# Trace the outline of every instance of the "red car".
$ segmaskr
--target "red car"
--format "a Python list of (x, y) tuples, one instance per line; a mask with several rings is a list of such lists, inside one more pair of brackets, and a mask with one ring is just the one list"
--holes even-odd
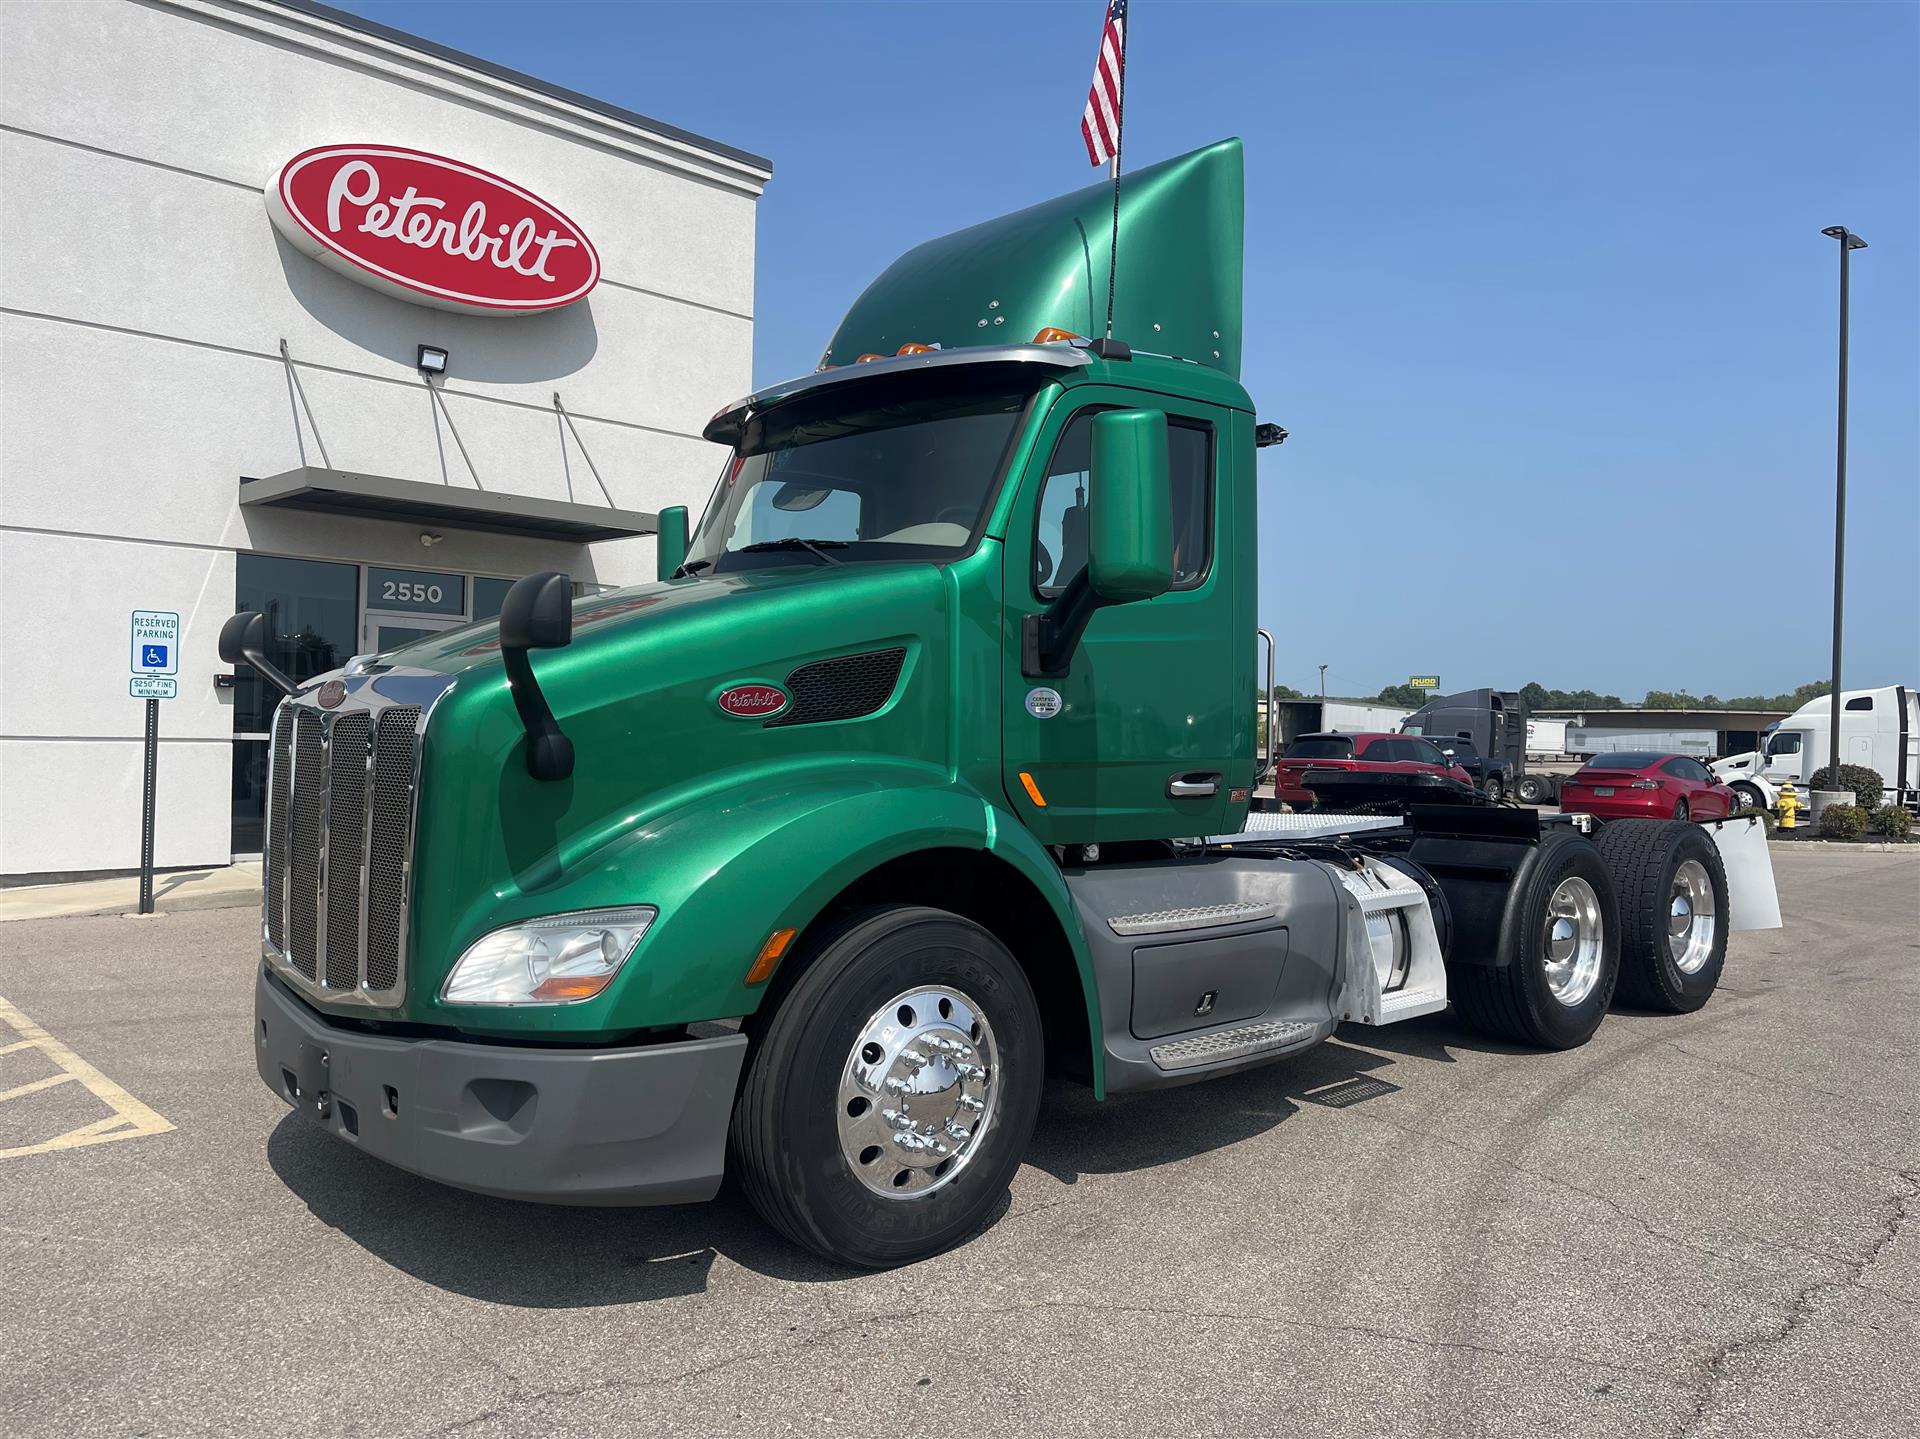
[(1371, 770), (1406, 773), (1427, 773), (1455, 780), (1471, 788), (1474, 782), (1463, 766), (1450, 762), (1433, 742), (1416, 736), (1384, 733), (1330, 733), (1307, 734), (1292, 741), (1275, 765), (1275, 798), (1295, 806), (1311, 805), (1316, 797), (1301, 782), (1309, 770)]
[(1621, 751), (1594, 758), (1562, 785), (1559, 804), (1564, 812), (1589, 814), (1602, 818), (1717, 819), (1726, 817), (1739, 807), (1737, 796), (1697, 760), (1684, 756), (1642, 751)]

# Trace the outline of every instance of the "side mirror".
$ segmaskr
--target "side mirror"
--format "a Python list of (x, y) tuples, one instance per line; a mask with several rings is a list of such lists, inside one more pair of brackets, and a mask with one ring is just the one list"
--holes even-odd
[(685, 562), (689, 545), (689, 516), (686, 506), (671, 506), (659, 513), (659, 528), (656, 541), (657, 561), (657, 578), (662, 581), (671, 579)]
[(554, 571), (523, 577), (511, 587), (503, 602), (499, 617), (499, 642), (503, 650), (521, 650), (557, 648), (569, 645), (571, 637), (572, 589), (569, 576)]
[(559, 648), (571, 643), (572, 587), (569, 575), (547, 571), (522, 578), (513, 585), (504, 599), (499, 618), (499, 640), (515, 706), (527, 737), (525, 762), (529, 773), (536, 780), (559, 781), (572, 775), (575, 750), (560, 728), (534, 674), (528, 656), (529, 650)]
[(1104, 603), (1124, 603), (1156, 597), (1172, 587), (1171, 496), (1166, 415), (1161, 411), (1132, 410), (1101, 413), (1092, 420), (1088, 515), (1088, 578), (1095, 595)]
[(250, 664), (261, 677), (287, 695), (295, 693), (298, 685), (265, 658), (267, 633), (265, 616), (258, 612), (239, 612), (226, 621), (219, 636), (218, 653), (223, 662), (237, 666), (242, 663)]
[[(1172, 588), (1172, 507), (1166, 415), (1155, 410), (1125, 410), (1097, 414), (1091, 422), (1086, 529), (1086, 562), (1047, 611), (1028, 616), (1022, 631), (1022, 673), (1029, 677), (1065, 675), (1092, 614), (1101, 606), (1154, 598)], [(1067, 539), (1067, 519), (1063, 517), (1063, 545)]]

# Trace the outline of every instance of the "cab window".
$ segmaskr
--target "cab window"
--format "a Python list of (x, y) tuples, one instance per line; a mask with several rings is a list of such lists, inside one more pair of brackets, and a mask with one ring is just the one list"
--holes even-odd
[[(1034, 551), (1034, 588), (1041, 598), (1054, 598), (1084, 569), (1087, 556), (1087, 481), (1090, 462), (1091, 421), (1098, 408), (1076, 413), (1058, 441), (1041, 491)], [(1172, 497), (1172, 527), (1173, 591), (1192, 589), (1203, 583), (1210, 567), (1213, 505), (1213, 427), (1199, 421), (1170, 415), (1168, 421), (1169, 469)]]
[(1770, 756), (1800, 754), (1802, 747), (1802, 734), (1798, 732), (1776, 732), (1768, 741), (1766, 753)]
[(1425, 739), (1409, 739), (1399, 742), (1407, 749), (1406, 758), (1443, 768), (1449, 763), (1445, 756), (1437, 746)]

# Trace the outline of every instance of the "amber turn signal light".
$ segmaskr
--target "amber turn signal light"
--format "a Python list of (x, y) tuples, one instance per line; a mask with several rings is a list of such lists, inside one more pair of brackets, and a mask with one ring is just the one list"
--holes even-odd
[(765, 982), (772, 974), (797, 933), (794, 928), (783, 928), (775, 931), (769, 936), (746, 975), (743, 982), (749, 986)]

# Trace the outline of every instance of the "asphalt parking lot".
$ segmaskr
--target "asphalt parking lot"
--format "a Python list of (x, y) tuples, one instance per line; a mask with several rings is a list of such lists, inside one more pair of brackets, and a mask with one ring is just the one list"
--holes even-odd
[(1182, 1090), (1102, 1104), (1065, 1083), (1050, 1088), (1032, 1152), (998, 1224), (955, 1252), (893, 1274), (849, 1275), (785, 1247), (731, 1191), (709, 1206), (647, 1211), (561, 1211), (464, 1195), (380, 1166), (297, 1119), (254, 1078), (250, 1041), (250, 910), (0, 925), (0, 1431), (10, 1435), (807, 1433), (1720, 1435), (1911, 1434), (1920, 1385), (1920, 853), (1775, 847), (1787, 929), (1734, 937), (1725, 984), (1705, 1010), (1683, 1018), (1616, 1010), (1589, 1046), (1567, 1054), (1518, 1053), (1468, 1036), (1445, 1015), (1341, 1037), (1304, 1060)]

